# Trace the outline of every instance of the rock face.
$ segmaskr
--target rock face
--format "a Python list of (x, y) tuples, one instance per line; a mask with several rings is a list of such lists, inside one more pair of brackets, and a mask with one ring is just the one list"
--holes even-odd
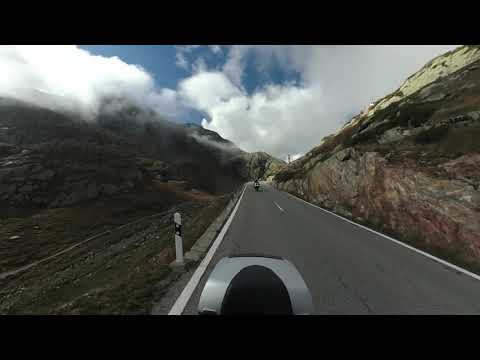
[(241, 157), (245, 163), (243, 166), (243, 176), (248, 179), (254, 179), (259, 178), (265, 180), (271, 179), (274, 175), (286, 166), (285, 162), (275, 158), (264, 152), (257, 152), (253, 153), (247, 153)]
[(378, 229), (394, 233), (405, 239), (413, 239), (438, 248), (455, 249), (470, 258), (480, 260), (480, 54), (477, 47), (462, 47), (432, 61), (405, 82), (401, 88), (403, 95), (394, 100), (381, 101), (368, 112), (359, 115), (335, 134), (324, 139), (320, 145), (279, 172), (274, 179), (275, 186), (350, 218), (364, 220)]

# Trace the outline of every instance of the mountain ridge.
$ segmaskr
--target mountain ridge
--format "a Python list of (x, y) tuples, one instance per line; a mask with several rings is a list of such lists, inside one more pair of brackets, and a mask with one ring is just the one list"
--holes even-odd
[[(64, 167), (62, 161), (68, 162), (68, 157), (55, 154), (56, 150), (70, 156), (78, 162), (76, 166), (85, 162), (85, 169), (90, 168), (89, 173), (81, 176), (91, 178), (92, 183), (98, 182), (94, 179), (97, 175), (94, 169), (97, 163), (93, 163), (92, 152), (103, 159), (100, 168), (110, 165), (108, 159), (119, 155), (132, 169), (145, 175), (135, 177), (135, 179), (157, 178), (165, 181), (171, 180), (185, 180), (195, 187), (214, 193), (228, 193), (245, 181), (257, 176), (262, 177), (265, 171), (252, 168), (255, 164), (248, 160), (256, 155), (247, 153), (216, 133), (197, 125), (172, 123), (159, 117), (156, 114), (128, 104), (119, 110), (100, 112), (93, 121), (84, 121), (80, 115), (74, 116), (20, 101), (2, 98), (0, 102), (0, 142), (5, 143), (17, 148), (17, 154), (23, 149), (30, 153), (38, 161), (48, 155), (63, 159), (55, 161), (55, 166)], [(25, 170), (19, 178), (27, 181), (27, 187), (19, 183), (15, 188), (11, 182), (8, 187), (2, 187), (2, 198), (17, 205), (30, 201), (30, 193), (17, 194), (19, 189), (37, 191), (29, 182), (30, 170)], [(4, 171), (4, 180), (13, 178), (7, 169), (12, 167), (11, 172), (20, 171), (12, 168), (16, 162), (23, 167), (20, 157), (5, 159), (4, 164), (11, 163)], [(119, 185), (114, 176), (110, 176), (106, 187), (132, 188), (131, 177)], [(72, 196), (79, 200), (91, 199), (86, 189), (82, 195)], [(266, 155), (270, 163), (281, 164), (279, 160)], [(74, 152), (81, 152), (85, 155), (83, 159), (76, 156)], [(115, 166), (108, 171), (114, 173)], [(89, 194), (97, 194), (93, 189)], [(57, 205), (55, 201), (48, 206)], [(49, 187), (45, 184), (40, 186)]]

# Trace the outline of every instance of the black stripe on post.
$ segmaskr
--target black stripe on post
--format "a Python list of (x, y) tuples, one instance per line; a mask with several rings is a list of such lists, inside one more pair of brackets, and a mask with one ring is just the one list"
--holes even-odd
[(179, 236), (182, 236), (181, 229), (181, 225), (175, 223), (175, 234)]

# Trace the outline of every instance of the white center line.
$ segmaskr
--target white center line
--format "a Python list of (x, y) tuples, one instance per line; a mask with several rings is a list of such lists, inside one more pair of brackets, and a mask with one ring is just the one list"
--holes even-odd
[(284, 208), (283, 210), (274, 200), (275, 205), (283, 212), (285, 212)]

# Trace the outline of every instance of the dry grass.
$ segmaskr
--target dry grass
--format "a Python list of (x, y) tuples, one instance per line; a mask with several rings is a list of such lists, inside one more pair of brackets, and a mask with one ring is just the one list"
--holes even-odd
[[(184, 198), (195, 198), (195, 201), (182, 200), (169, 209), (162, 218), (152, 222), (151, 227), (124, 238), (107, 237), (98, 239), (77, 248), (63, 256), (42, 264), (16, 276), (0, 281), (0, 291), (12, 295), (0, 301), (0, 313), (17, 314), (148, 314), (154, 300), (161, 296), (164, 290), (161, 280), (171, 272), (167, 265), (174, 259), (172, 216), (174, 211), (181, 211), (184, 223), (184, 248), (186, 252), (198, 237), (203, 233), (217, 215), (221, 212), (228, 201), (228, 196), (220, 197), (210, 197), (206, 194), (183, 192)], [(172, 184), (165, 187), (177, 186)]]

